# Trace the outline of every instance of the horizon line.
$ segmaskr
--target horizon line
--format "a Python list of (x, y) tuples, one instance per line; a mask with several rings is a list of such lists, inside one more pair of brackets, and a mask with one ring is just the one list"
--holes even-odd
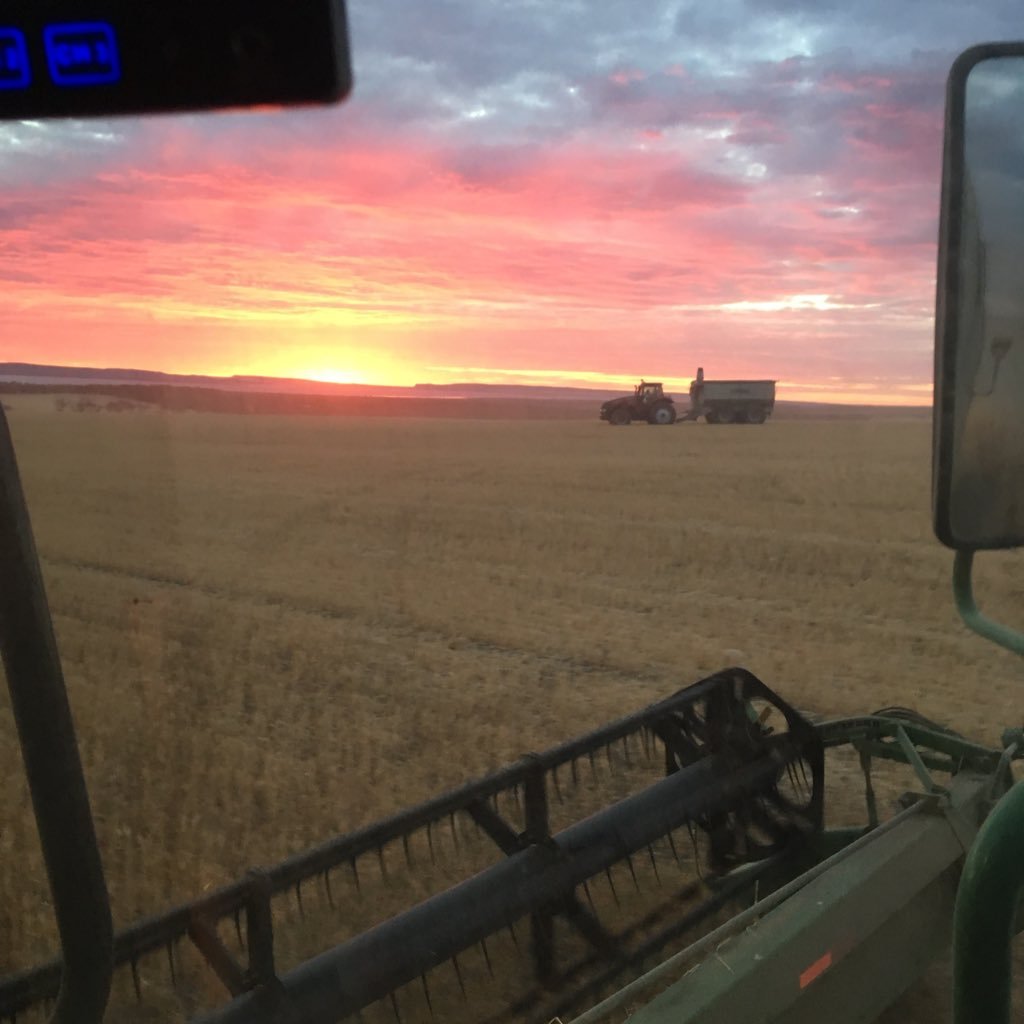
[[(555, 383), (523, 383), (512, 381), (492, 381), (468, 379), (441, 383), (428, 380), (407, 384), (382, 384), (359, 381), (332, 381), (314, 377), (252, 373), (221, 373), (194, 371), (184, 372), (134, 367), (44, 363), (19, 360), (0, 360), (0, 383), (20, 383), (4, 378), (17, 375), (17, 370), (49, 371), (39, 374), (59, 379), (62, 371), (67, 373), (82, 372), (88, 375), (114, 374), (141, 378), (135, 383), (146, 384), (145, 378), (166, 378), (170, 384), (176, 379), (185, 383), (195, 379), (228, 384), (232, 382), (308, 384), (313, 387), (338, 392), (346, 390), (363, 392), (371, 391), (411, 392), (418, 388), (449, 390), (478, 388), (483, 389), (510, 389), (522, 391), (567, 391), (600, 393), (625, 391), (632, 386)], [(934, 406), (931, 394), (926, 400), (914, 401), (902, 395), (894, 395), (888, 400), (879, 401), (875, 395), (862, 397), (848, 390), (842, 397), (778, 398), (779, 403), (890, 408), (926, 409)], [(810, 383), (790, 385), (799, 392), (819, 393), (829, 390), (827, 385)], [(680, 389), (669, 387), (669, 393), (677, 393)], [(747, 379), (731, 376), (725, 379)], [(853, 383), (849, 387), (856, 389), (858, 384)]]

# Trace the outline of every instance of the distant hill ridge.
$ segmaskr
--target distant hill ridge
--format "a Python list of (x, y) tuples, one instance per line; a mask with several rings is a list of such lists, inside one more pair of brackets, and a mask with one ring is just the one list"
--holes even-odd
[(34, 384), (156, 384), (169, 386), (214, 388), (218, 390), (274, 393), (396, 397), (437, 398), (496, 397), (506, 398), (603, 400), (623, 393), (625, 389), (617, 390), (553, 386), (475, 383), (471, 382), (448, 384), (419, 383), (410, 387), (327, 382), (297, 378), (283, 378), (254, 375), (219, 376), (195, 374), (179, 374), (150, 370), (64, 366), (16, 362), (0, 362), (0, 382)]
[[(401, 417), (452, 417), (462, 419), (596, 419), (600, 401), (626, 393), (628, 389), (612, 390), (551, 386), (473, 383), (435, 384), (425, 383), (404, 387), (338, 383), (251, 375), (219, 376), (132, 369), (65, 366), (5, 361), (0, 364), (0, 393), (48, 392), (108, 394), (169, 409), (245, 413)], [(930, 407), (853, 405), (778, 400), (773, 418), (923, 418), (931, 415)], [(689, 402), (686, 392), (670, 392), (681, 407)]]

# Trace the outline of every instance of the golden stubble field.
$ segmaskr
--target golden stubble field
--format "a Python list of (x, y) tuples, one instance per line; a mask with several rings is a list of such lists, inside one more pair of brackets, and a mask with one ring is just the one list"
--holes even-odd
[[(596, 422), (470, 422), (56, 412), (51, 399), (15, 397), (9, 403), (119, 926), (281, 857), (649, 703), (729, 663), (742, 663), (795, 705), (828, 717), (905, 703), (988, 744), (1021, 718), (1020, 663), (970, 635), (956, 619), (950, 593), (951, 555), (932, 538), (929, 521), (930, 427), (928, 421), (778, 421), (761, 428), (609, 428)], [(0, 967), (27, 966), (54, 949), (49, 910), (9, 709), (0, 720)], [(1012, 619), (1024, 595), (1017, 558), (984, 558), (978, 591), (992, 610)], [(946, 1002), (940, 992), (914, 996), (923, 1021)]]

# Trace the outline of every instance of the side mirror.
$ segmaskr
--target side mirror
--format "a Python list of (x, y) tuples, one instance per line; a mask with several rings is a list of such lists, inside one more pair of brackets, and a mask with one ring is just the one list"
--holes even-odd
[(942, 543), (964, 552), (1024, 545), (1024, 43), (981, 45), (968, 50), (953, 64), (948, 83), (937, 291), (933, 487), (934, 529)]

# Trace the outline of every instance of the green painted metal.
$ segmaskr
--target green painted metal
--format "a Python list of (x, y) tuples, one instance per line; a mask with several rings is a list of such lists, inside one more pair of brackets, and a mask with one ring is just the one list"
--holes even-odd
[[(757, 881), (734, 901), (739, 912), (755, 907), (754, 913), (761, 916), (779, 901), (779, 890), (795, 891), (807, 883), (815, 872), (823, 871), (823, 863), (841, 853), (868, 833), (872, 828), (860, 827), (844, 827), (824, 830), (805, 837), (798, 850), (794, 850), (786, 857), (779, 860), (775, 867), (766, 867), (761, 861), (739, 867), (729, 874), (726, 879), (740, 876), (743, 872), (757, 872)], [(722, 881), (712, 884), (712, 888), (721, 887)]]
[(1024, 783), (1018, 783), (1000, 801), (984, 823), (966, 861), (956, 901), (954, 923), (954, 1024), (1008, 1024), (1011, 1018), (1012, 940), (1017, 927), (1018, 904), (1024, 884)]
[(865, 802), (868, 815), (868, 823), (870, 828), (876, 827), (879, 822), (877, 806), (877, 800), (872, 781), (872, 761), (870, 753), (861, 746), (858, 751), (860, 765), (865, 785)]
[(906, 721), (874, 715), (837, 719), (818, 724), (816, 728), (826, 749), (851, 743), (859, 750), (867, 750), (871, 756), (906, 763), (905, 754), (896, 740), (897, 729), (901, 729), (917, 748), (922, 761), (926, 766), (936, 771), (951, 774), (965, 767), (982, 772), (992, 772), (997, 768), (1005, 742), (999, 750), (975, 743), (950, 731), (940, 731)]
[[(867, 741), (856, 744), (857, 750), (873, 758), (905, 764), (909, 762), (898, 744)], [(949, 757), (944, 755), (937, 755), (918, 750), (918, 756), (921, 764), (932, 771), (949, 774), (955, 773), (956, 763), (951, 763)], [(993, 768), (997, 762), (997, 758), (993, 758), (992, 762)]]
[[(785, 906), (807, 906), (809, 919), (824, 913), (808, 894), (810, 884), (852, 858), (856, 862), (855, 877), (867, 863), (867, 850), (892, 831), (905, 828), (910, 819), (934, 819), (949, 864), (936, 868), (926, 842), (916, 855), (900, 856), (896, 892), (875, 890), (876, 880), (860, 884), (848, 875), (842, 886), (855, 891), (854, 908), (864, 900), (875, 900), (877, 931), (857, 942), (827, 984), (815, 986), (815, 996), (837, 984), (835, 978), (850, 978), (836, 1020), (866, 1022), (877, 1014), (863, 1011), (878, 996), (889, 1000), (919, 974), (936, 952), (948, 947), (957, 881), (964, 856), (991, 804), (1013, 783), (1008, 764), (1017, 748), (1001, 750), (980, 746), (948, 730), (902, 718), (873, 715), (816, 723), (816, 728), (826, 748), (852, 744), (859, 752), (867, 786), (868, 818), (872, 821), (871, 758), (878, 757), (914, 766), (929, 793), (878, 827), (827, 830), (808, 838), (804, 855), (793, 864), (801, 874), (764, 878), (760, 899), (729, 921), (576, 1018), (573, 1024), (620, 1021), (627, 1010), (634, 1012), (629, 1021), (648, 1021), (635, 1015), (635, 1008), (690, 969), (686, 982), (708, 968), (722, 943), (744, 938), (738, 933), (774, 934)], [(777, 1017), (765, 1013), (764, 1002), (747, 990), (752, 1015), (735, 1017), (738, 1024), (802, 1020), (796, 1007), (780, 1009)], [(704, 1021), (703, 1011), (690, 1013), (688, 1001), (682, 1011), (676, 1006), (665, 1022)], [(790, 941), (782, 937), (769, 954), (774, 964), (789, 955)], [(861, 999), (864, 976), (886, 979), (867, 1000)], [(926, 768), (952, 776), (948, 790), (936, 784)], [(845, 929), (843, 912), (829, 917), (835, 930)], [(734, 974), (727, 970), (721, 977), (724, 989), (735, 983)], [(816, 1001), (809, 1019), (824, 1019)], [(661, 1024), (660, 1018), (652, 1018), (646, 1024)]]
[(896, 731), (896, 738), (908, 764), (913, 768), (926, 793), (945, 792), (942, 788), (937, 785), (928, 770), (921, 756), (908, 736), (904, 727), (900, 725)]
[[(703, 962), (629, 1017), (630, 1024), (809, 1024), (826, 1020), (831, 1024), (858, 1024), (873, 1019), (918, 977), (929, 961), (948, 945), (958, 876), (970, 834), (965, 834), (965, 822), (975, 827), (985, 810), (990, 781), (988, 774), (965, 773), (954, 779), (949, 798), (935, 794), (862, 837), (778, 894), (646, 976), (644, 987), (667, 980), (670, 966), (676, 978), (697, 952)], [(580, 1024), (623, 1019), (609, 1015), (636, 1006), (642, 989), (636, 983), (573, 1023)]]
[(845, 851), (854, 843), (861, 840), (875, 830), (875, 825), (868, 827), (846, 827), (825, 830), (819, 834), (810, 838), (808, 845), (812, 855), (814, 864), (819, 864)]
[(609, 1019), (609, 1015), (645, 996), (648, 991), (680, 974), (682, 970), (711, 953), (718, 945), (745, 928), (756, 926), (760, 919), (848, 857), (853, 856), (866, 845), (924, 811), (925, 805), (919, 804), (904, 810), (869, 834), (850, 829), (833, 830), (821, 833), (819, 853), (826, 857), (795, 879), (780, 887), (693, 944), (666, 960), (573, 1020), (572, 1024), (596, 1024)]
[(961, 550), (956, 552), (954, 561), (953, 582), (954, 597), (958, 611), (966, 625), (976, 633), (986, 639), (1017, 654), (1024, 654), (1024, 633), (990, 619), (980, 611), (973, 596), (972, 573), (974, 552), (970, 550)]

